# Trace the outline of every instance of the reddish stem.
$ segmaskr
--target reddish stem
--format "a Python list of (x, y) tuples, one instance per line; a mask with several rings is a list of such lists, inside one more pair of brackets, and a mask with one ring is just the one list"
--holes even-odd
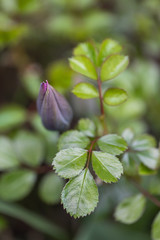
[(95, 144), (99, 137), (96, 137), (91, 143), (90, 147), (88, 151), (88, 160), (86, 166), (86, 168), (88, 168), (91, 157), (91, 155), (93, 148), (94, 144)]

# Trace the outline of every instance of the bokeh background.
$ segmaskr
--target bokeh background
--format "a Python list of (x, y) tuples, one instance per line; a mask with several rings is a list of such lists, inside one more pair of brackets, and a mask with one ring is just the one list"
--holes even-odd
[[(94, 213), (83, 219), (74, 220), (65, 211), (60, 203), (60, 193), (65, 182), (53, 173), (50, 166), (57, 150), (58, 133), (45, 130), (42, 125), (36, 110), (36, 100), (41, 82), (46, 79), (69, 100), (74, 110), (73, 128), (80, 117), (94, 117), (98, 112), (98, 102), (79, 100), (69, 92), (77, 82), (85, 79), (78, 75), (69, 68), (68, 59), (72, 54), (73, 48), (80, 42), (91, 40), (100, 42), (106, 38), (112, 38), (118, 41), (123, 45), (125, 54), (129, 55), (130, 63), (128, 69), (113, 81), (110, 81), (111, 86), (121, 87), (127, 90), (129, 95), (128, 101), (120, 107), (106, 108), (110, 131), (121, 133), (126, 127), (130, 127), (138, 134), (145, 132), (151, 133), (159, 141), (160, 131), (160, 12), (160, 0), (154, 0), (49, 0), (0, 0), (0, 81), (1, 85), (0, 92), (0, 240), (7, 240), (83, 240), (122, 240), (150, 240), (150, 225), (158, 209), (148, 202), (146, 212), (137, 223), (126, 226), (115, 221), (113, 215), (115, 207), (120, 200), (138, 191), (123, 178), (116, 184), (109, 185), (105, 184), (99, 187), (100, 201)], [(160, 195), (160, 188), (157, 184), (157, 191)]]

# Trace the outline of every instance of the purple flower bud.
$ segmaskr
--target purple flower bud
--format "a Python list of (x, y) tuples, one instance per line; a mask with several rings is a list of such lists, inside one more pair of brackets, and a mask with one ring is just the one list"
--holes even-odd
[(48, 81), (41, 83), (39, 94), (37, 101), (37, 107), (39, 114), (40, 114), (43, 125), (49, 130), (53, 130), (64, 131), (68, 129), (70, 125), (73, 115), (72, 110), (70, 106), (64, 97), (57, 92), (51, 85), (49, 85)]

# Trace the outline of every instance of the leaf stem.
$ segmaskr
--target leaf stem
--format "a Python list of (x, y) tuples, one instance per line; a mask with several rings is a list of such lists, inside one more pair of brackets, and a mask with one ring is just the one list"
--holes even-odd
[(89, 167), (90, 159), (91, 159), (91, 155), (93, 148), (94, 144), (96, 143), (99, 138), (100, 137), (96, 137), (91, 143), (90, 147), (88, 151), (88, 158), (86, 166), (87, 169)]
[(160, 208), (160, 201), (155, 197), (147, 191), (140, 185), (135, 181), (133, 179), (132, 182), (137, 189), (147, 198), (157, 206)]
[(97, 81), (98, 85), (99, 97), (100, 105), (100, 109), (101, 113), (100, 120), (103, 126), (103, 133), (104, 135), (107, 134), (107, 128), (105, 120), (105, 114), (103, 102), (102, 89), (102, 85), (101, 87), (102, 83), (100, 77), (98, 77)]
[(100, 105), (101, 115), (102, 115), (106, 114), (104, 112), (103, 100), (102, 93), (102, 88), (101, 86), (102, 84), (99, 76), (97, 80), (98, 86), (99, 95)]

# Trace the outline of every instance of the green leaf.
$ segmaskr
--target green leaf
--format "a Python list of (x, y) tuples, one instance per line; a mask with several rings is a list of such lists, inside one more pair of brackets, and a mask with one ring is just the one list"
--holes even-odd
[(120, 177), (123, 172), (123, 168), (121, 162), (114, 156), (110, 154), (96, 151), (93, 151), (92, 156), (92, 162), (93, 168), (98, 177), (104, 181), (104, 182), (108, 183), (112, 182), (116, 182)]
[(135, 160), (134, 156), (135, 154), (131, 152), (127, 152), (123, 154), (122, 159), (122, 163), (125, 175), (134, 176), (138, 174), (139, 162)]
[(92, 212), (95, 208), (97, 204), (98, 200), (98, 190), (94, 180), (87, 167), (86, 169), (82, 171), (80, 175), (70, 180), (65, 186), (62, 192), (62, 202), (64, 207), (68, 213), (76, 218), (79, 217), (83, 217)]
[(127, 144), (123, 138), (115, 134), (110, 134), (106, 135), (100, 138), (97, 143), (98, 143), (99, 148), (103, 151), (114, 155), (118, 155), (125, 151), (127, 148)]
[(151, 229), (152, 239), (155, 240), (160, 240), (160, 211), (155, 218), (152, 225), (152, 231)]
[(139, 171), (139, 175), (143, 176), (154, 175), (158, 172), (155, 170), (150, 169), (143, 164), (141, 163), (138, 170)]
[(59, 175), (65, 178), (71, 178), (77, 176), (83, 169), (85, 165), (87, 158), (87, 150), (86, 150), (79, 148), (67, 148), (69, 149), (64, 149), (57, 153), (56, 156), (53, 161), (54, 168)]
[(87, 136), (90, 137), (94, 137), (96, 133), (96, 127), (94, 123), (94, 122), (87, 118), (85, 119), (80, 119), (78, 123), (78, 129), (82, 132)]
[(122, 134), (122, 136), (128, 144), (129, 145), (130, 145), (133, 139), (134, 135), (134, 134), (131, 129), (128, 128), (124, 130)]
[(44, 155), (44, 148), (42, 140), (37, 136), (36, 135), (31, 133), (28, 131), (20, 131), (16, 136), (14, 142), (14, 146), (18, 156), (22, 162), (23, 162), (28, 165), (32, 166), (36, 166), (40, 164), (42, 162)]
[(16, 154), (14, 150), (12, 142), (7, 137), (1, 136), (0, 139), (0, 170), (5, 170), (10, 168), (17, 167), (20, 163), (17, 158)]
[(83, 133), (76, 130), (69, 130), (71, 131), (67, 131), (60, 136), (58, 145), (59, 149), (59, 150), (69, 148), (86, 148), (90, 142), (89, 138), (84, 135)]
[(109, 89), (104, 93), (103, 98), (105, 103), (111, 106), (116, 106), (126, 101), (128, 97), (128, 96), (125, 90), (117, 88), (111, 88)]
[(0, 179), (0, 199), (7, 201), (15, 201), (20, 200), (27, 196), (30, 192), (34, 185), (36, 180), (36, 174), (29, 170), (16, 170), (11, 172), (3, 174)]
[(0, 131), (4, 131), (9, 130), (22, 124), (26, 121), (26, 111), (22, 108), (20, 106), (12, 105), (14, 106), (11, 105), (7, 106), (6, 106), (0, 109)]
[(99, 95), (97, 90), (95, 86), (89, 83), (80, 83), (75, 86), (74, 87), (72, 91), (76, 96), (80, 98), (85, 99), (97, 98)]
[(131, 224), (137, 221), (142, 215), (144, 211), (146, 203), (146, 201), (145, 197), (141, 194), (138, 194), (132, 197), (127, 198), (120, 203), (117, 207), (115, 212), (115, 216), (116, 220), (126, 224)]
[(40, 197), (45, 203), (50, 204), (55, 204), (59, 203), (62, 189), (63, 189), (64, 182), (63, 181), (58, 175), (51, 172), (51, 173), (46, 174), (42, 179), (39, 186), (39, 195)]
[(150, 148), (149, 150), (138, 152), (135, 154), (135, 157), (142, 163), (147, 167), (150, 169), (154, 170), (158, 168), (160, 164), (159, 151), (158, 149), (154, 148)]
[(81, 43), (75, 48), (73, 53), (75, 54), (73, 55), (83, 55), (87, 56), (96, 66), (96, 50), (94, 46), (93, 47), (92, 43), (88, 42), (84, 43)]
[(92, 79), (97, 80), (97, 75), (96, 70), (93, 64), (90, 60), (90, 59), (84, 56), (77, 56), (73, 57), (69, 59), (70, 65), (72, 69), (73, 70)]
[(131, 145), (132, 148), (136, 151), (144, 151), (150, 148), (156, 147), (156, 142), (155, 138), (149, 135), (145, 134), (143, 135), (142, 135), (135, 137)]
[(117, 42), (111, 39), (105, 39), (102, 43), (100, 47), (100, 53), (99, 51), (98, 62), (100, 66), (104, 60), (109, 56), (113, 54), (115, 54), (121, 52), (122, 48), (122, 46)]
[(127, 66), (129, 62), (129, 61), (127, 56), (117, 55), (113, 55), (111, 56), (102, 64), (100, 76), (102, 81), (106, 81), (116, 77), (117, 76), (123, 71), (124, 71)]

